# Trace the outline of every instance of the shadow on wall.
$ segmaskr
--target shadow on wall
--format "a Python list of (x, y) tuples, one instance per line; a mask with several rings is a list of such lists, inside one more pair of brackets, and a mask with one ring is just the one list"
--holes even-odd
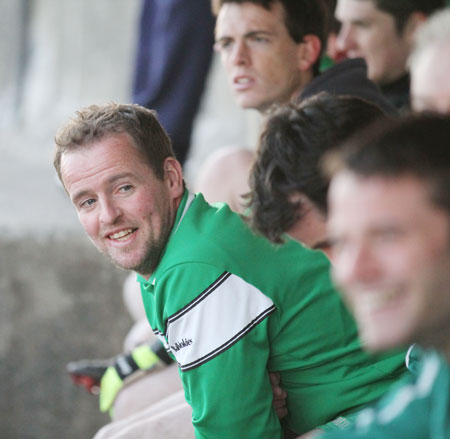
[(35, 241), (29, 237), (8, 241), (0, 237), (0, 437), (4, 439), (59, 438), (70, 439), (91, 437), (108, 419), (98, 411), (98, 398), (88, 394), (84, 389), (74, 386), (65, 371), (65, 364), (69, 361), (84, 358), (107, 358), (121, 351), (121, 343), (131, 323), (122, 301), (121, 289), (126, 273), (115, 268), (85, 239), (74, 236), (64, 239), (50, 239)]

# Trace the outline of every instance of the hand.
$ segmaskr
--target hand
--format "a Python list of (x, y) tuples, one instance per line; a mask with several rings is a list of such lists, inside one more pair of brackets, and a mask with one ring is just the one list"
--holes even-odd
[(279, 418), (280, 419), (284, 418), (288, 413), (288, 409), (287, 411), (286, 404), (287, 392), (280, 387), (280, 374), (277, 372), (269, 373), (270, 379), (273, 395), (273, 406)]

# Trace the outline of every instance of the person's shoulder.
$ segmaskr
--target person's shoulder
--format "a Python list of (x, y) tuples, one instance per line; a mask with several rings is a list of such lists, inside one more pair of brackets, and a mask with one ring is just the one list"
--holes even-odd
[(304, 88), (300, 96), (301, 101), (321, 92), (326, 92), (335, 95), (347, 95), (361, 98), (370, 102), (378, 106), (384, 111), (389, 114), (396, 114), (396, 109), (384, 95), (379, 88), (374, 82), (367, 78), (367, 65), (363, 58), (355, 58), (342, 60), (326, 70), (318, 76)]

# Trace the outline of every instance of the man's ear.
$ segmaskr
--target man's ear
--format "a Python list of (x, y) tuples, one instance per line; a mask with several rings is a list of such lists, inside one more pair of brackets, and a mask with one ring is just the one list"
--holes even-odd
[(313, 34), (308, 34), (303, 37), (303, 42), (298, 43), (299, 47), (299, 67), (301, 71), (306, 71), (313, 68), (311, 67), (315, 64), (319, 57), (321, 52), (321, 43), (319, 37)]
[(167, 157), (164, 162), (164, 179), (168, 185), (168, 187), (172, 194), (174, 198), (181, 197), (183, 193), (184, 189), (183, 176), (181, 164), (173, 157)]

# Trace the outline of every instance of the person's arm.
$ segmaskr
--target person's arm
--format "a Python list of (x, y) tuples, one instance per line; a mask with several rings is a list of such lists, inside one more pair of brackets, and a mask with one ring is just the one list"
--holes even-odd
[(287, 392), (280, 385), (280, 376), (279, 372), (270, 372), (269, 375), (272, 388), (273, 397), (273, 401), (272, 403), (275, 410), (279, 419), (283, 419), (288, 414), (287, 405), (286, 407)]
[[(272, 405), (273, 395), (267, 367), (270, 348), (268, 323), (271, 313), (276, 312), (272, 301), (253, 286), (238, 277), (206, 264), (186, 264), (170, 271), (157, 281), (156, 297), (164, 296), (160, 303), (166, 305), (164, 311), (164, 322), (159, 323), (166, 328), (164, 334), (172, 353), (178, 362), (187, 400), (193, 408), (193, 423), (198, 439), (206, 438), (210, 439), (236, 437), (244, 439), (262, 438), (273, 439), (282, 437), (281, 427), (276, 413)], [(172, 306), (179, 303), (183, 296), (191, 300), (184, 299), (184, 306)]]

